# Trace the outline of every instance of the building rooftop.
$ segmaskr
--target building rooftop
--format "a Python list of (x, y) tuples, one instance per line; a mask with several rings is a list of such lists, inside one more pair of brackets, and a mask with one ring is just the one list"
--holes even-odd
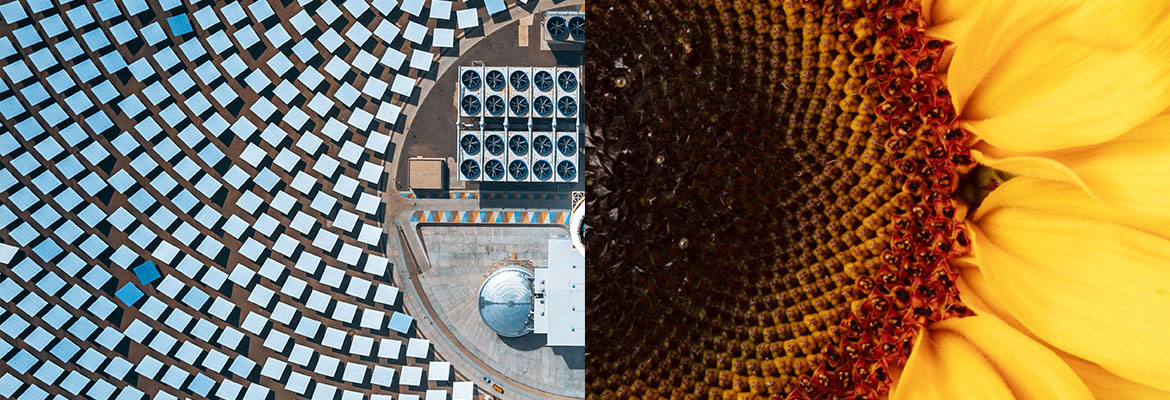
[(413, 158), (409, 160), (409, 184), (412, 189), (431, 190), (440, 190), (444, 188), (445, 163), (443, 159), (425, 158)]
[(583, 254), (574, 249), (571, 240), (566, 237), (552, 237), (548, 243), (548, 267), (537, 269), (536, 292), (544, 294), (543, 303), (538, 302), (535, 311), (534, 332), (547, 334), (547, 346), (585, 346), (585, 275)]

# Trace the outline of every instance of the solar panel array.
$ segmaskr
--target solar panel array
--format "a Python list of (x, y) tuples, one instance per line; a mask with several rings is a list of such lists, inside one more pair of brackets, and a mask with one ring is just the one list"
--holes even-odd
[(386, 215), (381, 202), (393, 135), (402, 129), (403, 110), (443, 47), (453, 47), (457, 30), (477, 28), (487, 12), (444, 0), (425, 0), (257, 1), (102, 0), (97, 2), (24, 0), (0, 3), (0, 280), (0, 397), (27, 399), (64, 398), (119, 399), (238, 398), (390, 399), (437, 398), (470, 399), (472, 383), (454, 382), (450, 364), (437, 360), (426, 341), (415, 337), (412, 317), (403, 313), (387, 257)]

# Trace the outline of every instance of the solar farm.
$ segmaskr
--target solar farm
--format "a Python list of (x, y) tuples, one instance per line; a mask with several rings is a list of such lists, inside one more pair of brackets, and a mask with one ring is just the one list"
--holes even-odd
[(453, 335), (424, 321), (438, 319), (408, 268), (426, 255), (417, 253), (414, 215), (458, 203), (421, 203), (395, 189), (418, 109), (440, 76), (477, 42), (560, 5), (548, 1), (352, 0), (80, 1), (0, 0), (0, 399), (270, 399), (471, 400), (507, 392), (508, 398), (574, 398), (583, 396), (551, 394), (501, 375), (473, 355)]

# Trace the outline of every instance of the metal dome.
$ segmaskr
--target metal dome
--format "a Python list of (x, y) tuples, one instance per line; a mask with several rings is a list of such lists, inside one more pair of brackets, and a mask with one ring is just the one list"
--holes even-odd
[(562, 71), (558, 76), (558, 83), (562, 90), (567, 91), (574, 91), (577, 87), (577, 79), (576, 74), (571, 71)]
[(529, 85), (529, 78), (527, 73), (521, 70), (517, 70), (510, 73), (509, 81), (514, 90), (523, 91), (527, 89)]
[(486, 77), (486, 81), (487, 85), (491, 90), (495, 91), (499, 91), (504, 88), (505, 80), (503, 73), (497, 70), (492, 70), (487, 73)]
[(571, 136), (561, 136), (557, 141), (557, 147), (561, 154), (565, 156), (574, 156), (576, 149), (576, 143), (575, 139)]
[(546, 91), (550, 90), (553, 86), (553, 78), (551, 74), (547, 71), (537, 71), (533, 77), (533, 82), (537, 89), (542, 91)]
[(549, 18), (546, 24), (546, 28), (549, 34), (554, 38), (559, 39), (565, 36), (568, 31), (567, 22), (563, 17), (558, 16), (554, 16)]
[(528, 167), (526, 163), (522, 160), (514, 160), (509, 163), (509, 173), (512, 178), (516, 180), (523, 180), (527, 177), (528, 173)]
[(532, 172), (535, 177), (540, 180), (548, 180), (552, 175), (552, 166), (548, 161), (544, 160), (540, 160), (533, 164)]
[(491, 273), (484, 281), (479, 291), (478, 298), (479, 313), (485, 324), (500, 336), (509, 337), (518, 337), (531, 333), (533, 329), (532, 314), (534, 309), (533, 300), (533, 274), (527, 269), (516, 266), (507, 266), (499, 269)]
[(552, 100), (547, 96), (541, 95), (536, 98), (533, 102), (533, 111), (540, 115), (547, 115), (551, 112), (553, 107)]
[(461, 81), (467, 90), (477, 90), (481, 84), (481, 80), (480, 76), (478, 72), (473, 70), (467, 70), (462, 73), (461, 77)]
[(585, 17), (576, 16), (569, 19), (568, 24), (568, 30), (571, 36), (575, 38), (581, 38), (585, 36)]
[(488, 97), (486, 101), (486, 111), (491, 114), (497, 115), (503, 112), (505, 108), (504, 101), (499, 95), (493, 95)]
[(551, 153), (552, 147), (552, 140), (546, 135), (538, 135), (533, 138), (532, 143), (532, 147), (534, 152), (541, 156), (547, 156)]

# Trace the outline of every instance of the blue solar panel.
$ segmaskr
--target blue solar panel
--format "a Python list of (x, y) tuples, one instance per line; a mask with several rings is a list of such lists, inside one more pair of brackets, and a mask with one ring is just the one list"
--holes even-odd
[(49, 48), (45, 47), (29, 55), (29, 59), (38, 71), (43, 71), (49, 67), (57, 64), (57, 61)]
[(87, 7), (81, 6), (79, 7), (75, 7), (69, 10), (65, 13), (68, 18), (73, 24), (74, 28), (81, 28), (94, 22), (94, 19), (91, 13), (89, 12)]
[(235, 24), (247, 17), (247, 16), (243, 9), (238, 2), (232, 2), (220, 8), (219, 11), (230, 24)]
[[(64, 251), (54, 241), (46, 240), (34, 247), (34, 253), (43, 260), (51, 260)], [(56, 215), (59, 219), (59, 214), (52, 210), (52, 215)], [(49, 207), (43, 207), (44, 209)]]
[(162, 70), (167, 70), (177, 65), (180, 61), (173, 48), (167, 47), (155, 54), (154, 57)]
[[(130, 162), (130, 166), (140, 173), (140, 175), (145, 176), (150, 175), (154, 170), (158, 168), (158, 164), (148, 155), (145, 153), (141, 153)], [(141, 204), (132, 199), (131, 200), (137, 207)], [(141, 210), (145, 211), (145, 208), (138, 208)]]
[[(91, 335), (98, 329), (97, 325), (84, 316), (76, 320), (67, 330), (76, 337), (82, 340), (88, 340)], [(89, 296), (86, 294), (87, 297), (83, 297), (80, 302), (71, 302), (71, 304), (83, 304), (84, 300)], [(84, 290), (74, 286), (74, 288), (84, 293)], [(68, 293), (73, 293), (72, 288)]]
[(21, 104), (18, 98), (14, 96), (0, 101), (0, 114), (6, 118), (11, 119), (21, 114), (25, 111), (25, 106)]
[[(16, 377), (9, 373), (5, 373), (0, 379), (0, 396), (9, 397), (13, 395), (19, 389), (24, 386), (24, 383), (21, 379)], [(15, 0), (12, 4), (20, 5)], [(2, 343), (2, 339), (0, 339), (0, 343)]]
[(124, 21), (116, 25), (111, 26), (109, 30), (118, 44), (123, 44), (137, 37), (133, 27), (129, 23), (128, 21)]
[(156, 22), (155, 22), (142, 28), (139, 32), (148, 44), (153, 46), (167, 38), (167, 37), (161, 26)]
[[(55, 273), (49, 272), (37, 282), (37, 286), (50, 296), (56, 295), (67, 283)], [(46, 315), (45, 320), (50, 319)]]
[[(69, 312), (59, 305), (54, 305), (47, 314), (41, 318), (55, 329), (60, 329), (73, 317)], [(50, 273), (43, 278), (38, 282), (38, 286), (45, 290), (47, 294), (54, 295), (67, 284), (56, 274)], [(66, 338), (64, 341), (68, 341)]]
[[(15, 169), (18, 172), (22, 175), (27, 175), (41, 165), (33, 156), (32, 153), (24, 153), (12, 160), (11, 164)], [(26, 139), (30, 139), (27, 136)]]
[[(69, 211), (82, 202), (82, 199), (72, 188), (66, 187), (66, 189), (59, 194), (55, 196), (57, 202), (64, 210)], [(79, 169), (81, 167), (74, 157), (71, 156), (65, 159), (77, 164)], [(59, 163), (57, 167), (62, 168), (64, 163)], [(62, 171), (68, 176), (71, 172)]]
[[(114, 188), (120, 192), (124, 192), (133, 185), (135, 184), (134, 178), (127, 173), (126, 170), (120, 170), (107, 180)], [(115, 216), (118, 216), (119, 212), (115, 212)], [(124, 226), (118, 228), (123, 230)]]
[(20, 190), (11, 196), (11, 200), (16, 207), (22, 211), (26, 210), (31, 206), (40, 201), (33, 192), (26, 187)]
[(207, 42), (211, 49), (217, 53), (222, 54), (226, 50), (232, 46), (232, 43), (224, 31), (219, 31), (207, 38)]
[[(93, 258), (95, 258), (107, 249), (106, 243), (98, 236), (89, 236), (83, 243), (79, 245), (79, 248), (86, 254)], [(92, 227), (96, 222), (87, 220), (86, 223)], [(89, 207), (84, 211), (90, 211)], [(87, 217), (83, 215), (82, 218), (84, 219)]]
[(201, 396), (206, 397), (217, 382), (201, 373), (194, 378), (188, 386), (192, 391)]
[[(85, 121), (95, 133), (100, 134), (104, 133), (106, 130), (114, 126), (113, 121), (104, 113), (96, 113), (88, 117), (87, 117)], [(104, 82), (104, 84), (109, 84), (109, 82)], [(109, 101), (103, 100), (101, 102), (107, 102)]]
[(152, 261), (148, 261), (134, 268), (133, 270), (140, 282), (145, 285), (155, 281), (161, 277), (161, 275), (158, 269)]
[(28, 352), (22, 349), (17, 355), (8, 360), (8, 364), (12, 369), (20, 374), (24, 374), (37, 362), (37, 358)]
[(12, 1), (8, 3), (0, 5), (0, 16), (3, 16), (4, 20), (10, 24), (26, 19), (28, 15), (21, 5), (20, 1)]
[(495, 14), (504, 11), (506, 8), (505, 4), (503, 0), (485, 0), (485, 5), (487, 10), (489, 14)]
[(21, 246), (25, 246), (33, 240), (40, 236), (36, 229), (28, 223), (23, 223), (8, 234)]
[(63, 18), (59, 15), (53, 15), (43, 19), (39, 22), (42, 28), (49, 37), (55, 37), (67, 31), (68, 29), (64, 23)]
[[(0, 37), (0, 58), (6, 58), (14, 54), (17, 52), (14, 46), (11, 41), (6, 37)], [(0, 92), (4, 92), (1, 89)], [(15, 2), (11, 4), (16, 4)]]
[[(31, 181), (42, 192), (47, 194), (60, 185), (62, 183), (55, 176), (47, 171), (44, 171)], [(39, 216), (34, 212), (34, 220), (42, 221), (42, 218), (59, 218), (59, 214), (54, 217), (54, 214), (45, 214), (49, 211), (37, 211), (41, 213)], [(34, 200), (38, 202), (40, 200)]]
[(94, 7), (97, 12), (99, 17), (102, 21), (106, 21), (116, 16), (121, 15), (121, 12), (113, 0), (103, 0), (93, 4)]
[(2, 323), (0, 323), (0, 332), (3, 332), (13, 338), (21, 338), (20, 334), (29, 327), (29, 323), (16, 314), (10, 314), (8, 318)]
[(109, 41), (102, 29), (94, 29), (81, 35), (82, 38), (90, 49), (93, 51), (98, 51), (110, 45)]
[(60, 386), (70, 393), (80, 393), (83, 388), (91, 382), (91, 380), (80, 373), (76, 371), (71, 371), (60, 384)]
[(143, 292), (135, 285), (129, 282), (114, 294), (124, 303), (128, 305), (133, 305), (144, 296)]
[(74, 82), (65, 69), (64, 69), (47, 77), (46, 80), (54, 91), (58, 93), (64, 93), (66, 90), (75, 86)]
[(21, 47), (26, 48), (41, 42), (41, 37), (36, 30), (34, 25), (29, 25), (24, 27), (17, 29), (12, 32)]
[(123, 0), (122, 2), (132, 16), (148, 9), (146, 2), (142, 0)]
[(100, 75), (100, 72), (92, 60), (88, 59), (74, 65), (72, 69), (81, 82), (87, 82)]
[(259, 36), (255, 32), (253, 28), (249, 25), (235, 32), (234, 36), (242, 48), (249, 48), (260, 41)]
[(43, 389), (37, 386), (30, 386), (21, 395), (19, 400), (44, 400), (48, 398), (49, 394)]
[(394, 312), (389, 323), (389, 328), (397, 332), (405, 334), (409, 331), (413, 322), (413, 317), (399, 312)]
[(27, 0), (27, 3), (34, 13), (38, 13), (48, 9), (53, 6), (51, 0)]
[(135, 78), (141, 82), (145, 82), (150, 78), (154, 76), (154, 71), (153, 66), (151, 66), (147, 58), (142, 58), (129, 65), (129, 70)]
[(88, 271), (83, 278), (84, 281), (96, 288), (100, 288), (106, 284), (113, 277), (105, 269), (99, 266), (95, 266)]
[(30, 346), (30, 347), (39, 352), (43, 351), (54, 338), (54, 335), (50, 333), (46, 330), (38, 326), (24, 338), (24, 342)]
[(115, 73), (127, 67), (127, 63), (117, 51), (112, 51), (100, 57), (99, 60), (109, 73)]
[(117, 307), (114, 303), (105, 297), (96, 297), (93, 304), (92, 303), (87, 309), (96, 316), (102, 319), (107, 319), (108, 317)]
[(72, 221), (67, 221), (56, 229), (57, 236), (67, 243), (72, 243), (84, 233), (78, 225)]
[(153, 379), (164, 366), (160, 361), (149, 355), (144, 355), (142, 359), (135, 368), (136, 372), (148, 378)]
[(90, 388), (86, 393), (86, 395), (96, 400), (106, 400), (110, 398), (117, 389), (117, 387), (104, 380), (99, 379)]
[(71, 37), (67, 39), (57, 43), (56, 47), (61, 57), (67, 61), (74, 59), (84, 53), (84, 52), (75, 38)]
[(187, 379), (191, 375), (179, 368), (171, 366), (160, 380), (164, 383), (176, 389), (181, 389), (183, 384)]
[(132, 367), (133, 365), (124, 359), (120, 357), (115, 356), (105, 367), (103, 370), (112, 377), (119, 380), (122, 380)]
[(35, 105), (49, 99), (50, 95), (40, 82), (36, 82), (21, 89), (21, 93), (29, 103)]
[(48, 106), (41, 109), (41, 115), (47, 125), (51, 127), (55, 127), (69, 117), (58, 103), (53, 103)]

